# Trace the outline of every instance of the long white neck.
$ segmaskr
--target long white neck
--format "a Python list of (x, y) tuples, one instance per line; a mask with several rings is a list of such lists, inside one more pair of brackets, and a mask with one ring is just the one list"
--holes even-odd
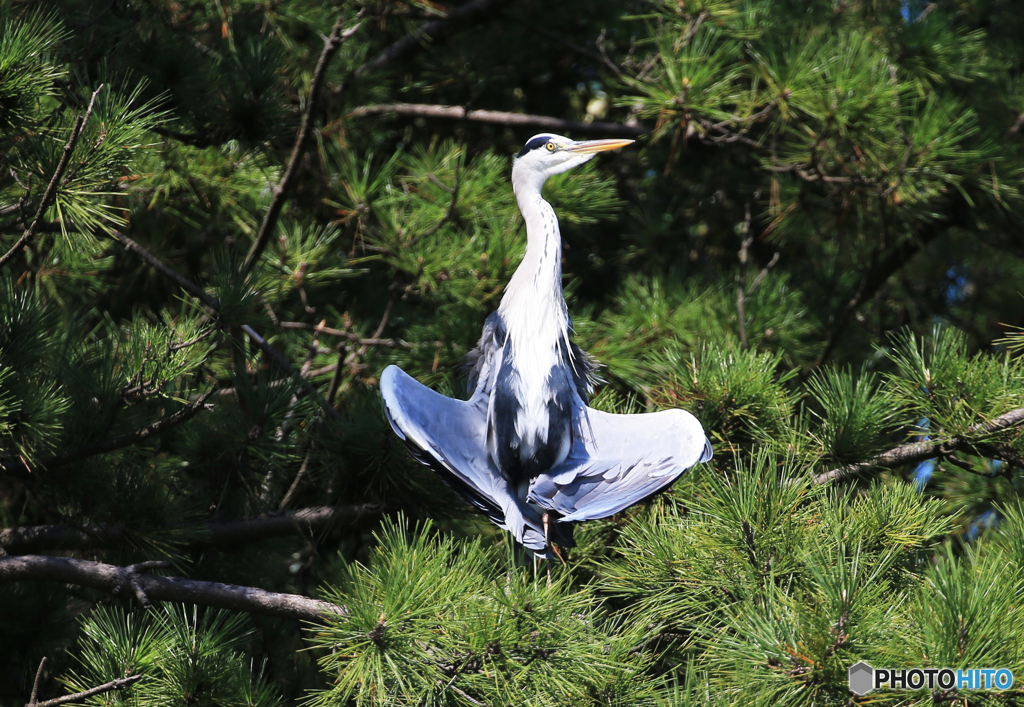
[(521, 184), (516, 190), (516, 198), (526, 224), (527, 244), (524, 258), (510, 280), (499, 307), (499, 312), (506, 325), (515, 363), (525, 377), (537, 380), (545, 378), (558, 360), (559, 343), (563, 341), (568, 352), (569, 318), (562, 290), (561, 241), (557, 217), (551, 206), (541, 197), (540, 184)]

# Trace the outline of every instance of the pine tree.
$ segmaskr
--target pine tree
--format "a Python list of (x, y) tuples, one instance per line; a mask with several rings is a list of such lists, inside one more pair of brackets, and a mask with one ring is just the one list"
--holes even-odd
[[(1024, 704), (1021, 691), (877, 691), (860, 700), (847, 689), (847, 668), (858, 661), (889, 667), (1005, 667), (1024, 677), (1024, 488), (1024, 372), (1021, 360), (1024, 191), (1024, 15), (1004, 0), (919, 3), (738, 0), (532, 3), (528, 0), (471, 0), (465, 3), (178, 0), (0, 0), (0, 705), (35, 703), (73, 694), (89, 705), (659, 705)], [(580, 544), (565, 565), (523, 567), (509, 541), (408, 456), (383, 417), (376, 379), (393, 362), (449, 396), (463, 392), (461, 365), (524, 251), (525, 236), (508, 180), (510, 156), (535, 132), (639, 140), (550, 182), (545, 191), (563, 225), (565, 285), (577, 342), (605, 365), (595, 407), (625, 413), (681, 406), (701, 418), (716, 454), (657, 499), (577, 529)]]

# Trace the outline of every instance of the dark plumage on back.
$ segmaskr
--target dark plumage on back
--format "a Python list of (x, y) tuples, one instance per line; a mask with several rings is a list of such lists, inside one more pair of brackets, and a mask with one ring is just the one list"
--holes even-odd
[[(486, 352), (495, 350), (501, 346), (500, 342), (505, 339), (505, 329), (498, 312), (492, 312), (485, 321), (482, 334), (477, 346), (466, 355), (463, 361), (463, 368), (467, 373), (467, 393), (471, 394), (477, 387), (481, 364)], [(584, 403), (588, 402), (596, 386), (605, 381), (596, 373), (601, 365), (594, 357), (571, 341), (570, 348), (572, 359), (572, 374), (578, 394)]]

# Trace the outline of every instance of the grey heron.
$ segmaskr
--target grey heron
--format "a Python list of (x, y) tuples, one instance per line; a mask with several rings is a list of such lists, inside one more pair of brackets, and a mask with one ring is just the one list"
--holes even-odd
[(632, 140), (574, 141), (551, 133), (532, 137), (513, 161), (512, 178), (514, 193), (527, 228), (526, 253), (507, 286), (498, 309), (486, 319), (478, 347), (471, 353), (470, 398), (466, 401), (452, 399), (429, 389), (394, 365), (382, 373), (380, 385), (387, 419), (417, 460), (429, 466), (460, 495), (537, 556), (549, 559), (553, 543), (572, 548), (574, 523), (610, 516), (664, 489), (690, 467), (711, 457), (711, 447), (698, 420), (682, 409), (630, 415), (609, 414), (587, 406), (593, 383), (593, 362), (570, 340), (571, 322), (562, 290), (561, 241), (556, 213), (541, 195), (546, 179), (584, 163), (599, 152), (627, 146)]

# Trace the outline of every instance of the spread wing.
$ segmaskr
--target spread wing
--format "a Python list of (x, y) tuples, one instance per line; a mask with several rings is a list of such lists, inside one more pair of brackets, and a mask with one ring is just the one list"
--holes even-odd
[(574, 522), (607, 517), (645, 499), (670, 485), (692, 465), (711, 459), (711, 448), (700, 424), (691, 414), (682, 410), (669, 410), (655, 413), (624, 415), (605, 413), (578, 404), (575, 417), (576, 435), (568, 458), (561, 464), (536, 478), (531, 485), (528, 500), (560, 515), (559, 522)]
[(492, 462), (487, 451), (487, 399), (482, 382), (469, 402), (446, 397), (421, 384), (396, 366), (389, 366), (382, 374), (380, 385), (386, 414), (391, 426), (417, 460), (428, 466), (463, 498), (486, 515), (496, 525), (512, 533), (518, 542), (542, 557), (548, 556), (540, 512), (520, 500)]

